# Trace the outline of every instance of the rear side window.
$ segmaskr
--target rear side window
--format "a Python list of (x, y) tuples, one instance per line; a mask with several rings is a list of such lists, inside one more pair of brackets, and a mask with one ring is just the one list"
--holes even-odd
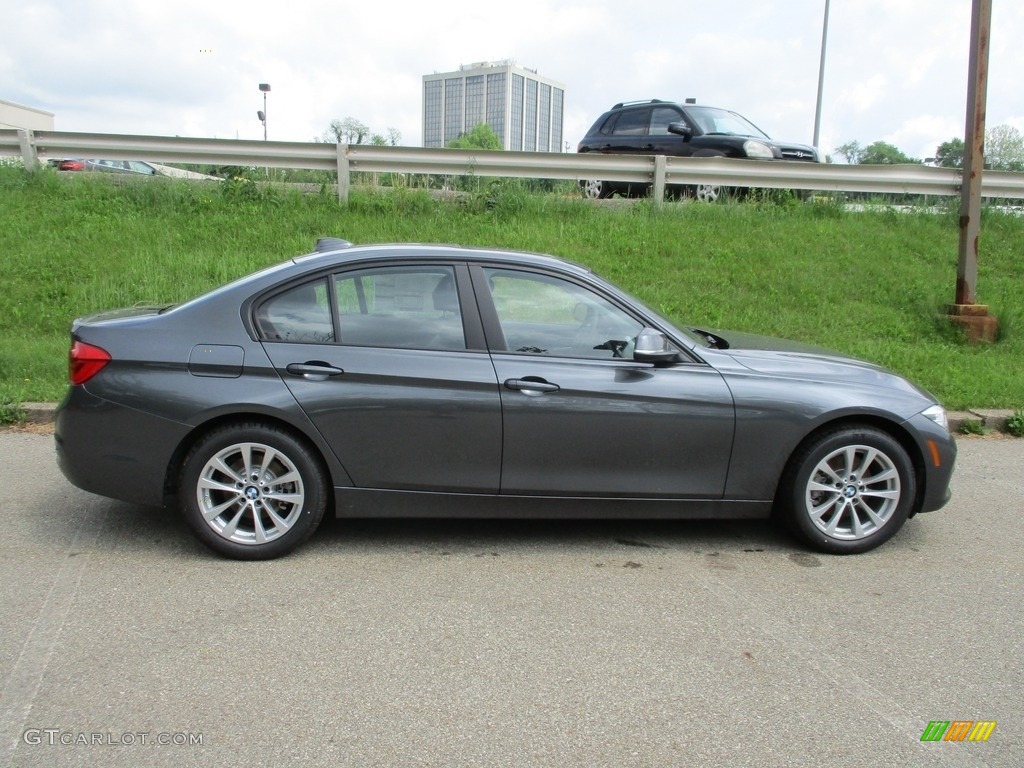
[(629, 136), (646, 134), (650, 120), (650, 110), (645, 108), (637, 110), (627, 110), (620, 113), (612, 131), (614, 135), (625, 135)]
[(459, 300), (453, 268), (448, 266), (420, 266), (416, 267), (384, 267), (340, 274), (335, 277), (336, 296), (339, 314), (340, 343), (352, 345), (433, 350), (464, 350), (466, 345)]
[(262, 338), (269, 341), (279, 341), (321, 343), (334, 342), (334, 333), (326, 278), (295, 287), (272, 297), (261, 304), (256, 313), (256, 323)]

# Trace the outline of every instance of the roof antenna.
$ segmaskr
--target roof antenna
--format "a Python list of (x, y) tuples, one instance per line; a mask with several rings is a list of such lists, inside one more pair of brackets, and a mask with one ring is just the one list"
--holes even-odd
[(352, 247), (352, 243), (344, 239), (333, 237), (320, 237), (316, 243), (315, 252), (320, 253), (328, 252)]

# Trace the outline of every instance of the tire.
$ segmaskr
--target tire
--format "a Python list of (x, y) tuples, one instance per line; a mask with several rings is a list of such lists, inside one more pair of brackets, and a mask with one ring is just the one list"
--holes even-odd
[(798, 537), (819, 551), (834, 554), (854, 554), (871, 550), (891, 538), (906, 521), (916, 495), (916, 479), (911, 460), (902, 446), (889, 434), (870, 426), (845, 426), (822, 433), (800, 448), (791, 459), (780, 487), (778, 512)]
[(599, 180), (581, 180), (580, 185), (583, 196), (588, 199), (604, 199), (610, 196), (609, 188), (607, 183)]
[(723, 188), (717, 185), (701, 184), (694, 187), (694, 196), (699, 202), (712, 203), (717, 202), (724, 191)]
[(235, 559), (258, 560), (272, 559), (292, 551), (312, 535), (322, 520), (326, 506), (328, 487), (325, 473), (315, 453), (292, 435), (276, 427), (254, 423), (229, 426), (212, 431), (198, 442), (185, 458), (179, 484), (179, 497), (186, 522), (201, 541), (216, 552)]

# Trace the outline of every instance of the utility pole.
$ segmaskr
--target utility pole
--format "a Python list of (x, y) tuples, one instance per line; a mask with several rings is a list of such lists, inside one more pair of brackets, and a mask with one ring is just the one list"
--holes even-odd
[(967, 105), (959, 226), (959, 257), (955, 301), (949, 308), (950, 319), (964, 329), (970, 341), (995, 342), (999, 320), (988, 315), (988, 306), (976, 304), (977, 270), (979, 249), (982, 178), (984, 166), (984, 142), (986, 118), (987, 87), (991, 24), (991, 0), (972, 0), (972, 14)]

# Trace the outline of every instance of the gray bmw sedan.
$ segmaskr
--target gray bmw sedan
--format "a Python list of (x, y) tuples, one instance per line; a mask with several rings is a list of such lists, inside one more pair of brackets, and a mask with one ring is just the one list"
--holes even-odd
[(942, 407), (929, 393), (879, 366), (799, 344), (729, 332), (676, 326), (585, 268), (551, 256), (450, 246), (408, 244), (359, 246), (324, 237), (314, 252), (255, 273), (180, 305), (123, 309), (82, 317), (71, 325), (70, 391), (58, 410), (55, 437), (60, 468), (73, 484), (97, 494), (146, 505), (178, 505), (195, 535), (217, 552), (233, 558), (268, 559), (287, 553), (311, 536), (327, 511), (339, 516), (734, 518), (778, 517), (807, 545), (828, 553), (862, 553), (892, 538), (909, 517), (944, 506), (957, 451)]

